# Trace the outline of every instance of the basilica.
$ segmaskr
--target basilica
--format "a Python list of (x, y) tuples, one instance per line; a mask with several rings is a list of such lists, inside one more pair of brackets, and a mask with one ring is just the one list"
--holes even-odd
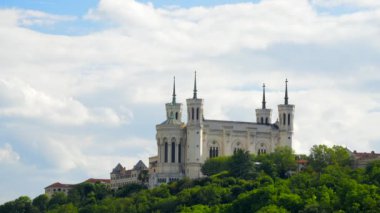
[(250, 153), (261, 154), (273, 152), (276, 147), (281, 146), (287, 146), (292, 147), (293, 125), (295, 106), (288, 103), (288, 89), (287, 85), (288, 81), (285, 82), (285, 94), (284, 103), (278, 105), (278, 119), (272, 123), (272, 109), (266, 108), (265, 91), (265, 84), (263, 87), (262, 108), (256, 109), (256, 122), (246, 122), (219, 120), (209, 120), (205, 118), (204, 111), (204, 100), (197, 97), (197, 81), (195, 72), (193, 97), (186, 100), (187, 123), (182, 121), (182, 117), (183, 109), (182, 104), (176, 101), (175, 81), (174, 79), (172, 101), (166, 104), (166, 120), (156, 126), (157, 155), (149, 158), (149, 183), (150, 187), (187, 177), (193, 179), (202, 177), (201, 166), (207, 159), (219, 156), (227, 156), (231, 155), (238, 149), (248, 150)]

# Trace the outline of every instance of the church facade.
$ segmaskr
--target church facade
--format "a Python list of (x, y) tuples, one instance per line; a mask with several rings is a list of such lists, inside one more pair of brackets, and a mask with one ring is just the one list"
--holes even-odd
[(287, 146), (292, 147), (293, 125), (295, 106), (288, 103), (288, 94), (287, 81), (286, 79), (284, 104), (278, 105), (278, 118), (276, 122), (272, 122), (272, 109), (266, 108), (265, 91), (265, 85), (263, 85), (263, 96), (262, 107), (256, 110), (256, 122), (247, 122), (216, 120), (209, 120), (204, 118), (204, 100), (197, 97), (196, 73), (195, 75), (193, 97), (186, 100), (187, 123), (182, 121), (183, 105), (176, 102), (175, 81), (173, 87), (173, 94), (172, 101), (166, 104), (166, 120), (160, 124), (156, 125), (156, 129), (157, 155), (149, 158), (149, 170), (150, 176), (149, 183), (150, 187), (187, 177), (193, 179), (202, 177), (201, 166), (207, 159), (219, 156), (230, 156), (238, 149), (248, 150), (250, 153), (261, 154), (273, 152), (276, 147), (281, 146)]

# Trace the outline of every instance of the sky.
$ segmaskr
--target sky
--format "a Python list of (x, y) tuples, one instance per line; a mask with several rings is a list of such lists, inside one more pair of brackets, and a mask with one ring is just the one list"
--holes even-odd
[(185, 99), (192, 97), (193, 73), (197, 70), (198, 97), (204, 98), (205, 119), (255, 121), (255, 109), (261, 106), (262, 83), (267, 85), (267, 106), (273, 109), (273, 121), (277, 116), (277, 105), (283, 103), (285, 78), (289, 79), (289, 102), (295, 105), (295, 129), (293, 147), (297, 153), (308, 153), (313, 144), (339, 145), (362, 152), (380, 151), (380, 76), (380, 2), (376, 0), (316, 0), (206, 1), (183, 1), (87, 0), (80, 1), (24, 0), (0, 1), (0, 204), (23, 195), (34, 197), (44, 192), (43, 188), (54, 182), (77, 183), (90, 178), (109, 178), (109, 174), (118, 162), (129, 169), (140, 159), (147, 163), (148, 157), (156, 154), (155, 125), (165, 120), (164, 104), (171, 101), (172, 79), (176, 76), (177, 101), (185, 104)]

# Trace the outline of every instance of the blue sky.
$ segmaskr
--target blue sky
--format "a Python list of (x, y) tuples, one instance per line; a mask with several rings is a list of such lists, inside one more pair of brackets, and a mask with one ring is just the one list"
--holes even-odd
[(156, 154), (155, 126), (165, 119), (164, 104), (170, 101), (173, 74), (177, 80), (177, 100), (183, 103), (192, 95), (193, 71), (198, 70), (199, 96), (205, 99), (205, 118), (254, 121), (254, 109), (260, 106), (262, 82), (267, 84), (267, 106), (273, 109), (273, 118), (277, 117), (277, 105), (283, 102), (284, 79), (288, 77), (290, 102), (296, 105), (294, 147), (297, 153), (306, 153), (313, 144), (342, 145), (352, 150), (380, 152), (380, 133), (377, 129), (380, 118), (380, 28), (380, 2), (373, 0), (362, 1), (346, 0), (334, 2), (326, 0), (200, 1), (152, 1), (152, 5), (145, 1), (123, 0), (81, 1), (2, 1), (0, 4), (0, 163), (1, 189), (10, 193), (0, 193), (0, 203), (25, 195), (34, 197), (43, 192), (43, 188), (53, 182), (76, 183), (91, 177), (108, 179), (110, 170), (119, 162), (130, 169), (140, 158), (147, 163), (148, 157)]

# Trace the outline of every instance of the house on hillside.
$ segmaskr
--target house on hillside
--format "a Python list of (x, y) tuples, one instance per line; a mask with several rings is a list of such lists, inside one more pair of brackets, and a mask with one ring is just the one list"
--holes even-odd
[(110, 183), (110, 179), (102, 179), (90, 178), (78, 184), (65, 184), (58, 182), (52, 184), (46, 187), (45, 188), (45, 194), (50, 197), (54, 194), (60, 192), (61, 192), (67, 195), (69, 191), (77, 185), (78, 185), (82, 183), (91, 183), (95, 184), (97, 183), (104, 184), (108, 186)]

